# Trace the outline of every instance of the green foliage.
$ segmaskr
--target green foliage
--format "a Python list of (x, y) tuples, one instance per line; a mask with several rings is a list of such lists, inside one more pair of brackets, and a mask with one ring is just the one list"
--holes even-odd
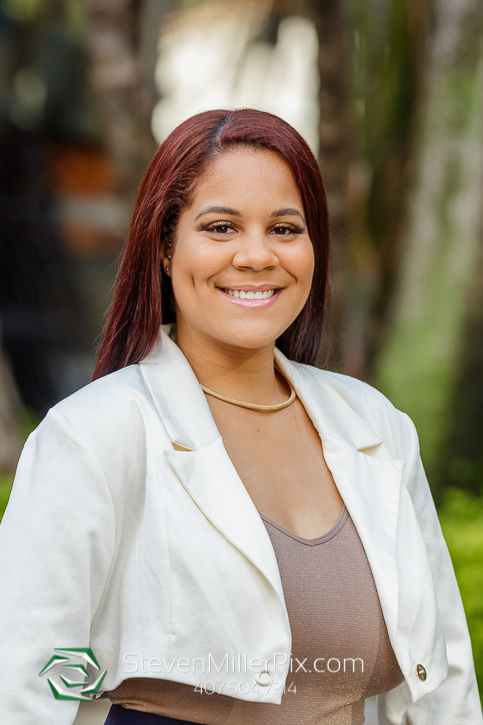
[(13, 481), (13, 476), (0, 476), (0, 521), (1, 521), (8, 502)]
[(23, 441), (26, 441), (28, 437), (39, 424), (40, 420), (34, 410), (23, 406), (17, 414), (15, 422), (16, 427)]
[[(40, 421), (34, 411), (28, 408), (22, 408), (18, 413), (15, 422), (15, 426), (20, 436), (21, 440), (25, 442), (30, 434), (38, 425)], [(4, 513), (8, 502), (14, 478), (14, 472), (10, 475), (0, 475), (0, 523)]]
[(476, 672), (480, 691), (483, 695), (483, 497), (477, 498), (457, 489), (451, 488), (446, 490), (439, 516), (448, 547), (452, 558), (465, 609), (472, 642)]

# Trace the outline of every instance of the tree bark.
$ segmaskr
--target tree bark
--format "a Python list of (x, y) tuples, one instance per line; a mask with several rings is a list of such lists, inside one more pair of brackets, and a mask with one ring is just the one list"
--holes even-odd
[(91, 57), (93, 86), (97, 91), (101, 113), (104, 122), (106, 143), (112, 156), (118, 182), (119, 192), (132, 203), (142, 176), (157, 147), (151, 131), (151, 115), (155, 100), (154, 71), (158, 38), (162, 21), (169, 7), (169, 0), (88, 0), (87, 5), (89, 21), (89, 44)]
[(319, 42), (319, 72), (320, 76), (319, 105), (320, 110), (319, 145), (320, 165), (327, 193), (331, 223), (332, 246), (330, 320), (329, 334), (325, 338), (320, 361), (336, 369), (344, 369), (347, 362), (347, 349), (345, 331), (349, 267), (348, 231), (347, 226), (347, 182), (349, 166), (353, 156), (354, 150), (349, 77), (351, 52), (349, 22), (344, 3), (340, 0), (328, 0), (320, 3), (315, 0), (310, 3), (309, 13), (316, 25)]

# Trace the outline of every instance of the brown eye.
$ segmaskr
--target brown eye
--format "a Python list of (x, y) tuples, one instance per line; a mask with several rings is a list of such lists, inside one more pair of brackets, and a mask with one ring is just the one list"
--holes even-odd
[(272, 230), (274, 234), (282, 236), (286, 236), (294, 234), (301, 234), (304, 230), (299, 228), (294, 225), (288, 224), (280, 224), (275, 226)]
[(200, 228), (204, 231), (211, 232), (216, 232), (217, 234), (224, 235), (228, 234), (231, 231), (236, 231), (233, 225), (229, 222), (219, 221), (221, 222), (215, 222), (211, 224), (206, 225), (202, 223)]

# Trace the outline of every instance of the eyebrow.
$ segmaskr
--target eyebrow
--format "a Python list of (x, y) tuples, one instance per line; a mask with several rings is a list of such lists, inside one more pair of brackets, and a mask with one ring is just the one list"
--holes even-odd
[(273, 218), (290, 215), (294, 215), (298, 216), (303, 220), (305, 219), (304, 218), (300, 212), (295, 208), (285, 208), (272, 213), (271, 216)]
[(203, 215), (211, 212), (228, 214), (234, 216), (241, 216), (240, 212), (236, 210), (227, 207), (217, 206), (209, 206), (204, 209), (196, 216), (195, 221)]
[[(203, 215), (209, 213), (222, 213), (240, 217), (241, 216), (240, 212), (234, 209), (228, 207), (216, 206), (209, 206), (204, 209), (195, 217), (195, 221)], [(295, 208), (286, 208), (275, 211), (271, 215), (272, 218), (277, 218), (282, 216), (293, 215), (298, 216), (304, 221), (303, 215)]]

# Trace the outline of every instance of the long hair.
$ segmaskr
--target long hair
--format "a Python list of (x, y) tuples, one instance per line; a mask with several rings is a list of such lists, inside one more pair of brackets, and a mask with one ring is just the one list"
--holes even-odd
[(309, 235), (313, 245), (315, 266), (311, 290), (305, 305), (295, 320), (277, 340), (277, 346), (288, 358), (301, 363), (314, 364), (319, 352), (328, 293), (327, 284), (330, 238), (326, 196), (318, 164), (306, 142), (289, 124), (272, 114), (251, 109), (232, 110), (211, 110), (195, 115), (178, 126), (159, 147), (141, 183), (118, 275), (114, 296), (93, 380), (129, 365), (138, 363), (150, 353), (156, 343), (161, 325), (175, 321), (175, 307), (171, 281), (162, 268), (162, 243), (174, 244), (179, 216), (190, 204), (195, 184), (215, 156), (230, 149), (244, 146), (276, 152), (290, 167), (302, 197)]

